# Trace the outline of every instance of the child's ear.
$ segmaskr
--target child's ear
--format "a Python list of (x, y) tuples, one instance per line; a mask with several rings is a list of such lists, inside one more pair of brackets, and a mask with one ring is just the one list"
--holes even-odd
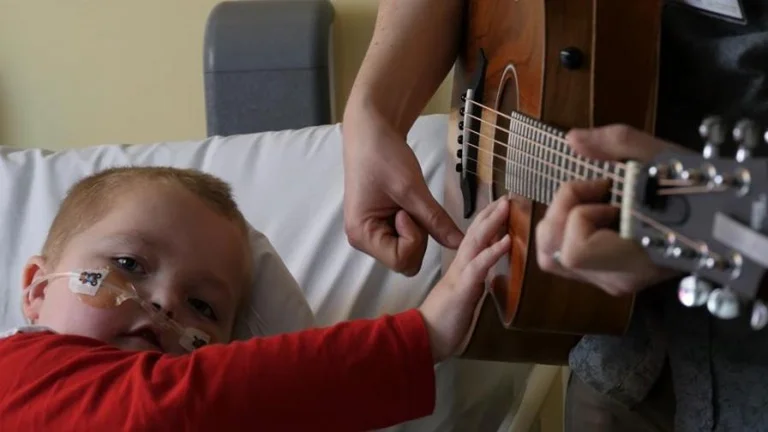
[[(23, 294), (23, 312), (28, 321), (34, 324), (38, 318), (45, 294), (45, 288), (48, 283), (39, 283)], [(41, 256), (35, 256), (30, 257), (23, 270), (22, 277), (22, 288), (23, 290), (30, 286), (33, 282), (45, 276), (45, 259)]]

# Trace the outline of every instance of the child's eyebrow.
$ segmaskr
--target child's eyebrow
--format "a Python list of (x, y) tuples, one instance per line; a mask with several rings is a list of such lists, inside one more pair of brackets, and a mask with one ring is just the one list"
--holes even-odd
[(156, 241), (153, 239), (138, 231), (129, 231), (111, 235), (104, 238), (104, 241), (112, 245), (129, 246), (140, 246), (153, 249), (158, 249), (161, 247), (160, 242)]

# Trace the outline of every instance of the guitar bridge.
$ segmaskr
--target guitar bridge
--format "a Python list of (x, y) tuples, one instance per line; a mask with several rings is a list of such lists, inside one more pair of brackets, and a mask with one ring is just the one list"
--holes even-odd
[(478, 62), (472, 80), (472, 84), (462, 97), (464, 105), (460, 110), (461, 120), (458, 125), (459, 131), (458, 142), (461, 146), (456, 155), (462, 160), (457, 166), (457, 170), (460, 174), (460, 187), (463, 199), (463, 218), (468, 218), (475, 212), (477, 193), (477, 173), (480, 125), (482, 116), (482, 102), (487, 61), (484, 51), (480, 49), (478, 56)]

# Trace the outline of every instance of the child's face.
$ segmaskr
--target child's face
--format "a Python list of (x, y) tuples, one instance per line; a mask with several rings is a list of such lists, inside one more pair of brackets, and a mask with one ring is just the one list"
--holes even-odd
[[(211, 343), (228, 341), (245, 283), (245, 267), (250, 264), (245, 253), (247, 239), (237, 225), (210, 209), (197, 197), (177, 185), (164, 184), (130, 189), (113, 198), (111, 207), (103, 218), (71, 239), (65, 247), (55, 268), (49, 268), (40, 256), (31, 258), (24, 272), (24, 285), (45, 274), (109, 266), (132, 284), (146, 300), (160, 307), (185, 327), (194, 327), (210, 335)], [(179, 336), (169, 331), (160, 332), (154, 327), (159, 343), (139, 330), (153, 327), (149, 317), (136, 302), (128, 301), (113, 309), (98, 309), (81, 302), (68, 288), (68, 279), (54, 279), (43, 289), (33, 290), (32, 299), (24, 298), (24, 313), (37, 325), (47, 326), (60, 333), (80, 335), (97, 339), (127, 350), (159, 350), (175, 353), (185, 352), (178, 345)]]

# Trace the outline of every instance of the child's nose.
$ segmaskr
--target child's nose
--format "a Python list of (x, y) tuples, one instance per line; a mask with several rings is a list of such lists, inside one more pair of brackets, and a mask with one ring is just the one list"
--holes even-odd
[(151, 294), (147, 300), (150, 301), (154, 308), (160, 311), (170, 318), (176, 318), (180, 300), (173, 289), (156, 289)]
[(155, 302), (152, 302), (153, 307), (164, 314), (169, 318), (173, 319), (174, 317), (173, 311), (165, 308), (159, 304)]

